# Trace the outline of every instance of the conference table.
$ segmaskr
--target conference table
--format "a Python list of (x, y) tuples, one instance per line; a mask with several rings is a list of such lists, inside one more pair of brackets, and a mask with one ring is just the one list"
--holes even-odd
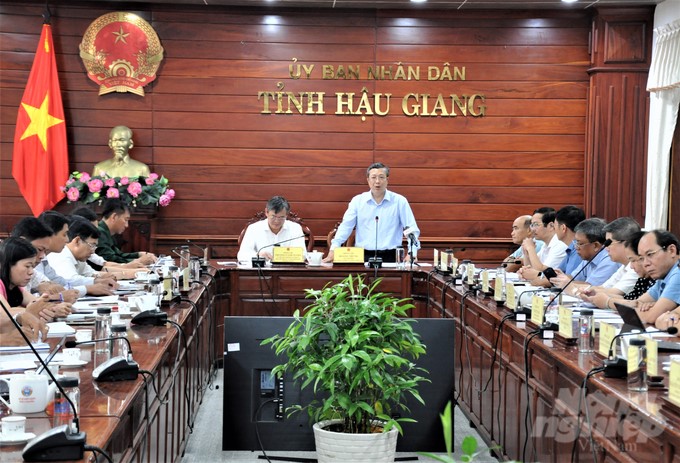
[[(162, 307), (171, 322), (163, 326), (130, 326), (129, 319), (127, 333), (134, 359), (139, 365), (139, 369), (148, 372), (146, 381), (141, 373), (136, 380), (111, 382), (95, 382), (92, 377), (93, 368), (107, 360), (108, 354), (96, 353), (93, 345), (81, 345), (81, 358), (87, 360), (87, 364), (81, 368), (61, 369), (60, 374), (80, 377), (80, 430), (86, 432), (86, 444), (101, 448), (116, 462), (179, 462), (187, 443), (192, 424), (211, 376), (214, 372), (215, 360), (212, 349), (215, 321), (214, 312), (215, 278), (207, 273), (177, 300)], [(26, 431), (39, 435), (52, 428), (53, 418), (44, 413), (27, 414)], [(0, 462), (21, 462), (24, 444), (0, 446)], [(93, 453), (87, 450), (82, 461), (95, 461)], [(56, 345), (57, 339), (49, 338), (50, 343)], [(99, 454), (97, 461), (105, 461)]]
[[(328, 283), (340, 281), (349, 274), (362, 274), (367, 281), (382, 277), (379, 290), (413, 299), (412, 317), (455, 319), (455, 389), (451, 394), (473, 425), (500, 458), (529, 461), (557, 462), (572, 461), (593, 461), (593, 448), (597, 462), (680, 462), (680, 412), (666, 400), (666, 389), (651, 389), (646, 393), (629, 393), (625, 380), (606, 378), (596, 373), (588, 379), (585, 401), (581, 384), (592, 368), (602, 366), (603, 358), (598, 354), (580, 354), (575, 346), (560, 337), (551, 340), (530, 336), (533, 325), (507, 318), (510, 311), (479, 291), (474, 291), (447, 275), (437, 274), (429, 264), (410, 269), (382, 268), (377, 270), (360, 265), (284, 266), (259, 269), (226, 265), (211, 260), (210, 269), (181, 301), (164, 308), (171, 319), (184, 328), (186, 347), (174, 326), (129, 328), (128, 335), (139, 368), (153, 373), (162, 400), (141, 380), (111, 383), (93, 383), (91, 376), (93, 361), (78, 371), (81, 381), (81, 429), (87, 432), (87, 444), (103, 448), (116, 461), (179, 461), (206, 384), (223, 354), (223, 319), (228, 315), (287, 316), (311, 302), (305, 299), (305, 289), (320, 289)], [(27, 429), (37, 434), (51, 427), (51, 421), (42, 413), (29, 417)], [(22, 446), (0, 447), (1, 461), (21, 461)], [(94, 461), (88, 452), (84, 461)]]

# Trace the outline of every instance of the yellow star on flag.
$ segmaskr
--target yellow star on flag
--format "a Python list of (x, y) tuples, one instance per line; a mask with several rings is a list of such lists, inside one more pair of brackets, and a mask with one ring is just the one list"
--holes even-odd
[(115, 44), (121, 41), (125, 44), (127, 44), (126, 39), (130, 34), (129, 32), (127, 33), (123, 30), (122, 26), (121, 26), (118, 32), (113, 32), (113, 35), (117, 36), (116, 37), (114, 43)]
[(64, 121), (49, 114), (49, 92), (47, 92), (43, 101), (39, 108), (31, 106), (22, 102), (22, 106), (27, 113), (31, 121), (21, 137), (21, 141), (33, 135), (37, 135), (41, 143), (44, 150), (47, 150), (47, 130), (51, 127), (65, 122)]

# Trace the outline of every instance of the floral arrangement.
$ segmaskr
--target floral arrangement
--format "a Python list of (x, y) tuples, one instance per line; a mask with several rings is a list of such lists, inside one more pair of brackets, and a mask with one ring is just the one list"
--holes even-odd
[(87, 203), (101, 202), (107, 198), (119, 198), (132, 207), (143, 205), (153, 205), (168, 206), (175, 196), (175, 191), (169, 188), (169, 183), (166, 178), (155, 173), (151, 173), (148, 177), (126, 177), (92, 176), (87, 173), (75, 171), (71, 175), (65, 185), (60, 188), (66, 195), (69, 202), (78, 202)]

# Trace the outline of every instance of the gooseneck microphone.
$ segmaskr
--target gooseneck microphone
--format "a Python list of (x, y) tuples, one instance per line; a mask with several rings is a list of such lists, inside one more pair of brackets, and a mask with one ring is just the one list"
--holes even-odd
[(408, 227), (410, 228), (406, 228), (403, 232), (404, 236), (407, 237), (412, 245), (418, 247), (419, 243), (413, 228)]
[[(612, 243), (612, 239), (606, 239), (603, 245), (591, 259), (586, 262), (586, 263), (563, 287), (559, 289), (556, 293), (550, 300), (546, 306), (546, 308), (551, 306), (553, 302), (557, 299), (576, 278), (594, 261), (594, 259)], [(556, 331), (557, 327), (552, 324), (545, 323), (545, 313), (544, 315), (544, 323), (541, 329), (544, 330), (549, 330)]]
[(627, 361), (624, 359), (614, 355), (614, 347), (617, 340), (626, 336), (647, 334), (660, 333), (667, 333), (673, 335), (678, 334), (678, 328), (673, 326), (663, 330), (657, 330), (641, 332), (630, 332), (620, 333), (613, 337), (608, 352), (608, 358), (604, 360), (604, 371), (605, 377), (612, 378), (627, 378)]
[(278, 242), (263, 246), (257, 250), (256, 256), (251, 259), (253, 267), (264, 267), (266, 262), (265, 258), (260, 256), (259, 253), (263, 250), (271, 247), (275, 247), (287, 242), (293, 241), (301, 238), (305, 238), (306, 235), (302, 234), (304, 235), (294, 237), (279, 241)]
[[(126, 337), (122, 337), (128, 345), (128, 353), (127, 358), (120, 356), (112, 357), (97, 367), (92, 372), (92, 378), (99, 382), (108, 382), (130, 380), (135, 380), (139, 373), (139, 366), (132, 358), (132, 352), (130, 342)], [(112, 341), (122, 339), (119, 337), (109, 337), (84, 341), (66, 341), (65, 347), (69, 348), (85, 344), (94, 344), (99, 342)]]
[(80, 431), (78, 414), (75, 406), (37, 351), (3, 302), (0, 305), (8, 318), (12, 323), (62, 395), (68, 402), (73, 413), (73, 420), (72, 425), (64, 424), (51, 429), (29, 441), (22, 453), (23, 461), (50, 461), (79, 460), (83, 458), (86, 437), (86, 433)]
[(208, 245), (204, 248), (198, 245), (189, 239), (186, 240), (187, 244), (191, 245), (197, 248), (202, 251), (203, 257), (204, 265), (207, 265), (208, 259)]
[(370, 257), (368, 260), (369, 266), (373, 266), (376, 270), (382, 267), (383, 259), (377, 255), (378, 251), (378, 232), (379, 216), (375, 215), (375, 240), (374, 253), (374, 257)]

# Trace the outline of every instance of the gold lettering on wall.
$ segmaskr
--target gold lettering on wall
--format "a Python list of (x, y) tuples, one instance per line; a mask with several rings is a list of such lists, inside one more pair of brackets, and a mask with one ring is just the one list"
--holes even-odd
[[(438, 65), (421, 66), (403, 65), (400, 61), (395, 65), (371, 65), (364, 68), (359, 64), (310, 64), (298, 63), (297, 58), (292, 58), (292, 62), (289, 66), (289, 77), (294, 80), (305, 79), (373, 81), (386, 80), (414, 82), (414, 86), (423, 79), (427, 82), (447, 82), (466, 81), (466, 67), (451, 66), (448, 62)], [(433, 94), (416, 92), (407, 93), (401, 100), (401, 113), (408, 117), (483, 117), (486, 113), (486, 100), (484, 95), (479, 93), (468, 94), (444, 93)], [(278, 82), (278, 91), (258, 91), (258, 100), (262, 103), (260, 114), (280, 114), (321, 115), (325, 114), (324, 107), (325, 92), (315, 91), (283, 92), (284, 83)], [(336, 115), (359, 115), (364, 121), (366, 116), (385, 116), (390, 113), (392, 97), (391, 93), (372, 93), (364, 86), (360, 92), (336, 92)]]

